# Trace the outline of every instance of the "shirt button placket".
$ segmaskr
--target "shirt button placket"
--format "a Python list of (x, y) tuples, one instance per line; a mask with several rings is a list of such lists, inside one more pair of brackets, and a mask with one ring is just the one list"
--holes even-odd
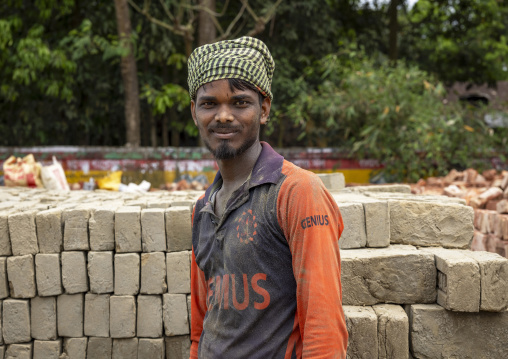
[(222, 249), (223, 247), (224, 237), (224, 233), (223, 229), (220, 229), (220, 230), (216, 232), (215, 239), (216, 239), (218, 243), (220, 248)]

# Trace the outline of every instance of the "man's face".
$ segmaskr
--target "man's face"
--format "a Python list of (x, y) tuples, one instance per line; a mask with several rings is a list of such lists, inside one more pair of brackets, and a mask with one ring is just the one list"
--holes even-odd
[(258, 93), (249, 89), (243, 90), (231, 89), (228, 80), (224, 79), (208, 83), (199, 88), (196, 95), (196, 99), (191, 102), (191, 110), (194, 121), (199, 130), (203, 142), (217, 160), (231, 159), (240, 155), (253, 146), (259, 139), (260, 124), (265, 124), (268, 118), (271, 102), (269, 98), (265, 98), (260, 106)]

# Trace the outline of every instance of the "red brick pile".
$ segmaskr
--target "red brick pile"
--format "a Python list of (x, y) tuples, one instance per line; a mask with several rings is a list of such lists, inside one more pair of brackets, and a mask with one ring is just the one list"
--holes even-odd
[(452, 197), (463, 198), (467, 204), (474, 208), (475, 216), (474, 220), (475, 232), (471, 246), (471, 250), (495, 252), (508, 258), (508, 171), (499, 172), (494, 169), (488, 170), (480, 174), (475, 169), (468, 169), (462, 172), (452, 170), (446, 177), (431, 177), (426, 180), (420, 180), (417, 184), (412, 186), (412, 192), (418, 194), (440, 194)]
[(165, 183), (165, 185), (161, 186), (161, 190), (162, 189), (170, 191), (193, 190), (201, 191), (206, 190), (209, 186), (209, 184), (203, 184), (200, 182), (195, 180), (191, 181), (190, 182), (185, 179), (181, 180), (173, 183)]

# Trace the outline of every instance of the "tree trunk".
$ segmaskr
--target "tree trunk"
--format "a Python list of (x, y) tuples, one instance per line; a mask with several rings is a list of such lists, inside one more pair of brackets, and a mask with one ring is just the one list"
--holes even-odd
[(399, 0), (391, 0), (388, 11), (389, 13), (389, 58), (392, 65), (396, 64), (398, 57), (398, 49), (397, 45), (398, 29), (397, 6), (399, 4)]
[[(151, 147), (157, 147), (157, 122), (155, 117), (152, 112), (151, 106), (147, 102), (146, 116), (148, 119), (147, 123), (148, 128), (146, 132), (148, 133), (149, 139), (146, 143), (149, 143)], [(143, 63), (143, 69), (147, 74), (150, 70), (150, 65), (149, 61), (148, 56), (145, 56)], [(140, 113), (144, 113), (143, 109)]]
[(136, 147), (140, 145), (140, 118), (139, 93), (137, 71), (133, 48), (131, 41), (131, 26), (128, 7), (127, 0), (115, 0), (115, 10), (117, 22), (118, 35), (122, 44), (129, 49), (129, 54), (121, 58), (121, 71), (124, 88), (126, 128), (126, 146)]
[(188, 33), (184, 36), (184, 40), (185, 54), (187, 58), (189, 58), (193, 50), (193, 45), (192, 47), (193, 40), (192, 35), (191, 37)]
[(150, 110), (147, 110), (150, 124), (150, 142), (152, 147), (157, 147), (157, 129), (155, 117), (151, 112)]
[[(179, 147), (180, 145), (180, 132), (176, 128), (172, 127), (170, 131), (171, 131), (171, 146), (175, 147)], [(177, 123), (178, 119), (178, 118), (175, 106), (173, 106), (169, 111), (169, 120), (171, 124)]]
[(168, 117), (167, 112), (162, 115), (162, 143), (163, 147), (168, 147), (169, 145), (169, 136), (168, 131), (169, 133), (168, 126)]
[[(216, 28), (212, 20), (212, 15), (202, 9), (199, 13), (198, 43), (198, 47), (207, 44), (212, 43), (216, 36)], [(200, 5), (209, 9), (214, 12), (216, 11), (216, 0), (200, 0)]]
[[(161, 135), (162, 139), (162, 146), (164, 147), (168, 147), (169, 145), (169, 130), (170, 124), (168, 124), (169, 119), (168, 116), (168, 110), (166, 110), (166, 112), (162, 115), (161, 119), (162, 123), (161, 129), (162, 133)], [(168, 74), (168, 66), (163, 66), (162, 69), (162, 77), (163, 81), (165, 84), (170, 82), (170, 80)], [(177, 78), (175, 75), (176, 68), (177, 67), (173, 66), (173, 79)]]
[[(202, 9), (199, 13), (198, 22), (198, 36), (197, 43), (199, 47), (206, 44), (212, 43), (216, 36), (216, 28), (212, 20), (212, 15)], [(209, 9), (214, 12), (216, 11), (216, 0), (200, 0), (200, 5)], [(198, 136), (198, 146), (203, 147), (204, 145), (200, 136)]]

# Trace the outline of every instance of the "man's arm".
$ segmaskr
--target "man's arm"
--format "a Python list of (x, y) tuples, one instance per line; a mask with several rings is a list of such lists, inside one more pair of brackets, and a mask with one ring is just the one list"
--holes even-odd
[[(198, 349), (200, 337), (203, 329), (203, 322), (207, 309), (206, 302), (207, 286), (203, 272), (197, 265), (195, 258), (194, 248), (192, 248), (191, 263), (191, 318), (189, 318), (191, 323), (191, 332), (190, 336), (191, 342), (190, 355), (190, 359), (198, 359)], [(193, 207), (192, 218), (193, 232), (194, 230), (194, 221), (196, 206)], [(199, 200), (203, 200), (204, 195), (199, 198)]]
[(302, 343), (302, 358), (346, 358), (347, 341), (348, 337), (342, 303), (340, 268), (340, 257), (338, 241), (343, 229), (343, 222), (337, 205), (318, 177), (302, 170), (285, 165), (289, 173), (279, 192), (278, 205), (278, 219), (291, 249), (293, 270), (297, 285), (297, 317)]
[(206, 301), (206, 295), (207, 287), (203, 272), (197, 265), (195, 259), (194, 250), (192, 251), (191, 266), (191, 332), (190, 336), (191, 342), (190, 359), (198, 359), (198, 347), (200, 338), (203, 328), (203, 321), (207, 310)]

